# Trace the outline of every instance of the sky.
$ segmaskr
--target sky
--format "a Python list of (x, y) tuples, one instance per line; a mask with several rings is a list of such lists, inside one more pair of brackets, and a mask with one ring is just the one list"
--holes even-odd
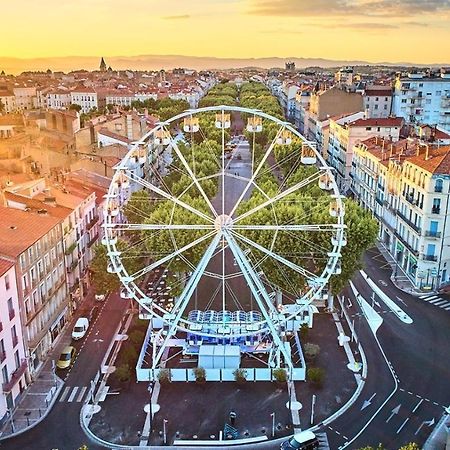
[(450, 63), (450, 0), (132, 0), (6, 0), (2, 6), (2, 27), (2, 36), (0, 40), (0, 57), (30, 58), (64, 56), (107, 56), (166, 55), (208, 56), (241, 58), (256, 57), (318, 57), (331, 59), (362, 60), (376, 62)]

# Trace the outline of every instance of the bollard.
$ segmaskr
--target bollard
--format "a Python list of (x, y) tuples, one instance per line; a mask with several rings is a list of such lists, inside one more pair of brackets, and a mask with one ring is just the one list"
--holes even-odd
[(28, 416), (26, 417), (27, 421), (27, 426), (29, 427), (30, 426), (29, 417)]
[(39, 417), (41, 417), (42, 413), (41, 415), (41, 410), (42, 409), (38, 408), (39, 412)]

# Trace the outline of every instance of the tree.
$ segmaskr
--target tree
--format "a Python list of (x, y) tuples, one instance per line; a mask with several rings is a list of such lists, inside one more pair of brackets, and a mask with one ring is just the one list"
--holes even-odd
[(69, 110), (71, 110), (75, 111), (80, 112), (82, 108), (80, 105), (76, 104), (70, 104), (69, 106)]
[(307, 379), (317, 386), (321, 387), (323, 383), (325, 375), (325, 372), (323, 368), (317, 367), (312, 367), (307, 369)]
[(102, 245), (98, 245), (95, 249), (93, 258), (90, 264), (91, 277), (94, 288), (95, 294), (105, 294), (119, 289), (120, 285), (120, 281), (116, 274), (107, 272), (107, 267), (109, 260), (106, 247)]

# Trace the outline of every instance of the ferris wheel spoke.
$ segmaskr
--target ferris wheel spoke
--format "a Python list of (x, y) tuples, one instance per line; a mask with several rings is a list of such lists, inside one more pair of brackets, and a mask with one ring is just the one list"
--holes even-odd
[(177, 311), (175, 316), (171, 322), (171, 324), (166, 336), (156, 356), (155, 360), (156, 364), (161, 358), (168, 340), (171, 339), (178, 326), (178, 324), (205, 270), (210, 260), (222, 237), (222, 233), (218, 232), (206, 250), (197, 267), (189, 279), (183, 291), (174, 305), (174, 311)]
[(342, 225), (336, 224), (303, 224), (299, 225), (293, 224), (287, 224), (265, 225), (233, 225), (233, 230), (247, 230), (254, 231), (252, 230), (269, 231), (291, 231), (318, 232), (335, 231), (343, 228)]
[(214, 230), (186, 245), (176, 250), (172, 253), (162, 258), (146, 267), (129, 276), (133, 279), (133, 281), (151, 271), (170, 260), (179, 255), (185, 251), (199, 244), (208, 239), (216, 233), (216, 230)]
[(271, 257), (310, 280), (314, 280), (318, 277), (315, 274), (300, 266), (286, 259), (278, 254), (246, 237), (241, 234), (235, 232), (232, 234), (247, 244), (252, 246), (266, 255)]
[(234, 221), (234, 224), (241, 220), (268, 206), (269, 206), (276, 202), (281, 200), (289, 195), (319, 179), (321, 172), (320, 170), (315, 173), (307, 178), (294, 185), (270, 199), (260, 204), (246, 212), (237, 217)]
[(178, 157), (182, 163), (191, 178), (210, 209), (215, 218), (217, 213), (210, 200), (201, 186), (199, 182), (186, 160), (180, 150), (176, 142), (172, 136), (170, 132), (167, 133), (170, 137), (170, 145), (175, 151)]
[(110, 227), (106, 227), (119, 231), (143, 231), (150, 230), (148, 231), (178, 230), (211, 230), (215, 229), (213, 224), (198, 225), (194, 224), (144, 224), (119, 223), (115, 223)]
[(166, 192), (149, 182), (134, 174), (128, 170), (123, 171), (127, 177), (131, 180), (136, 182), (146, 188), (182, 207), (188, 210), (207, 221), (213, 224), (214, 220), (204, 213), (195, 208), (176, 197)]
[[(255, 171), (253, 172), (251, 177), (229, 214), (230, 218), (238, 207), (246, 194), (254, 182), (264, 165), (266, 161), (273, 149), (275, 145), (277, 140), (281, 134), (285, 127), (281, 125), (276, 135), (269, 146)], [(254, 152), (254, 148), (251, 150)]]

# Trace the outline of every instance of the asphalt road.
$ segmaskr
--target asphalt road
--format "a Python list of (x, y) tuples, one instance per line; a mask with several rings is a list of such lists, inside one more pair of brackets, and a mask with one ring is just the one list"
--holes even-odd
[[(80, 411), (83, 403), (76, 400), (84, 390), (85, 396), (89, 388), (90, 382), (95, 376), (98, 370), (116, 329), (126, 310), (129, 305), (127, 301), (121, 299), (116, 292), (106, 300), (96, 322), (91, 328), (90, 334), (75, 344), (79, 352), (76, 360), (66, 379), (65, 384), (53, 408), (47, 417), (38, 425), (22, 435), (1, 442), (1, 448), (11, 450), (49, 450), (53, 449), (64, 450), (76, 450), (83, 444), (87, 444), (90, 450), (100, 449), (101, 447), (91, 444), (80, 427)], [(62, 372), (57, 374), (63, 378), (67, 375)]]
[[(410, 325), (402, 323), (381, 300), (375, 297), (374, 309), (383, 317), (383, 323), (377, 333), (378, 343), (361, 315), (353, 296), (346, 292), (354, 305), (348, 311), (354, 317), (356, 331), (360, 335), (368, 360), (368, 378), (360, 398), (346, 413), (332, 424), (328, 434), (332, 448), (338, 448), (350, 442), (346, 448), (355, 449), (368, 445), (376, 445), (381, 442), (389, 449), (396, 449), (408, 442), (424, 443), (433, 428), (427, 424), (433, 420), (436, 424), (443, 415), (444, 408), (450, 404), (450, 361), (448, 357), (448, 344), (450, 340), (450, 311), (446, 311), (400, 291), (389, 281), (390, 270), (385, 269), (385, 262), (376, 251), (369, 251), (366, 256), (366, 272), (372, 280), (415, 321)], [(371, 304), (372, 290), (358, 273), (353, 281), (360, 294)], [(397, 378), (396, 383), (383, 355), (383, 351)], [(370, 404), (363, 409), (364, 401), (371, 400)]]

